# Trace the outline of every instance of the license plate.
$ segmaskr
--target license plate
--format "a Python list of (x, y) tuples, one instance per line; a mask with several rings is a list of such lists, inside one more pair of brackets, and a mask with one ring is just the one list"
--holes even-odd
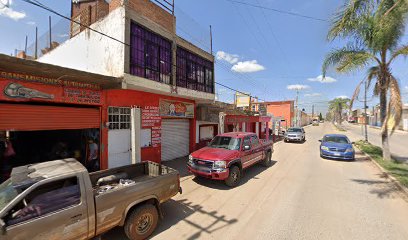
[(339, 153), (334, 153), (334, 156), (341, 156), (341, 154)]

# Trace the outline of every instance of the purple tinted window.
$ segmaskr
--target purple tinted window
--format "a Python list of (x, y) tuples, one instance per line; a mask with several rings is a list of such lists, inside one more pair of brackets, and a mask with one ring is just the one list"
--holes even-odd
[(131, 32), (130, 55), (130, 74), (170, 84), (171, 80), (171, 42), (154, 33), (153, 33), (134, 23), (131, 23)]
[(212, 93), (214, 92), (213, 67), (213, 63), (209, 61), (182, 48), (178, 47), (177, 52), (177, 75), (176, 82), (177, 86), (183, 87), (195, 90)]

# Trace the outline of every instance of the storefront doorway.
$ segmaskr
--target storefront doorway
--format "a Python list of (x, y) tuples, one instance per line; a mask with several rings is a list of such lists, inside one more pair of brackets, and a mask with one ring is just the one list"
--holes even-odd
[[(98, 170), (100, 166), (99, 162), (100, 140), (100, 112), (99, 108), (85, 107), (76, 107), (12, 103), (10, 104), (0, 103), (0, 159), (2, 180), (7, 177), (13, 167), (58, 159), (69, 158), (75, 158), (86, 166), (91, 171)], [(89, 153), (90, 145), (95, 153), (92, 166), (86, 162)]]
[(99, 162), (92, 166), (86, 161), (89, 157), (89, 144), (91, 140), (99, 145), (99, 129), (73, 129), (71, 130), (55, 130), (33, 131), (2, 131), (0, 134), (0, 156), (2, 181), (4, 181), (9, 175), (12, 168), (14, 167), (59, 159), (72, 158), (76, 159), (91, 170), (99, 170)]
[(167, 161), (186, 156), (189, 154), (190, 132), (190, 124), (188, 119), (162, 119), (162, 147), (161, 151), (162, 161)]

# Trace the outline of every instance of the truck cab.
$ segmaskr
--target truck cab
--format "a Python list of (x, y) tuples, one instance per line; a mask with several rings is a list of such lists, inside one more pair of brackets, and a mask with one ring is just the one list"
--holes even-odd
[(273, 143), (270, 141), (260, 140), (255, 133), (232, 132), (234, 133), (227, 133), (216, 136), (209, 144), (208, 146), (194, 152), (189, 155), (189, 160), (187, 164), (188, 171), (195, 175), (212, 179), (225, 181), (226, 185), (233, 187), (237, 186), (239, 184), (243, 170), (257, 163), (262, 162), (263, 165), (267, 167), (272, 165), (272, 161), (271, 158), (273, 150)]

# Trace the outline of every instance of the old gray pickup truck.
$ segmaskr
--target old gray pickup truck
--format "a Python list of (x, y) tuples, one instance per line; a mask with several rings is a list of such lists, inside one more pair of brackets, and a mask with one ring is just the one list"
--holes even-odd
[(65, 159), (14, 168), (9, 179), (0, 185), (0, 240), (24, 240), (65, 239), (69, 240), (92, 239), (117, 226), (123, 226), (128, 239), (145, 239), (152, 234), (161, 215), (160, 205), (181, 191), (178, 171), (162, 165), (150, 162), (146, 162), (97, 172), (89, 174), (82, 164), (73, 159)]

